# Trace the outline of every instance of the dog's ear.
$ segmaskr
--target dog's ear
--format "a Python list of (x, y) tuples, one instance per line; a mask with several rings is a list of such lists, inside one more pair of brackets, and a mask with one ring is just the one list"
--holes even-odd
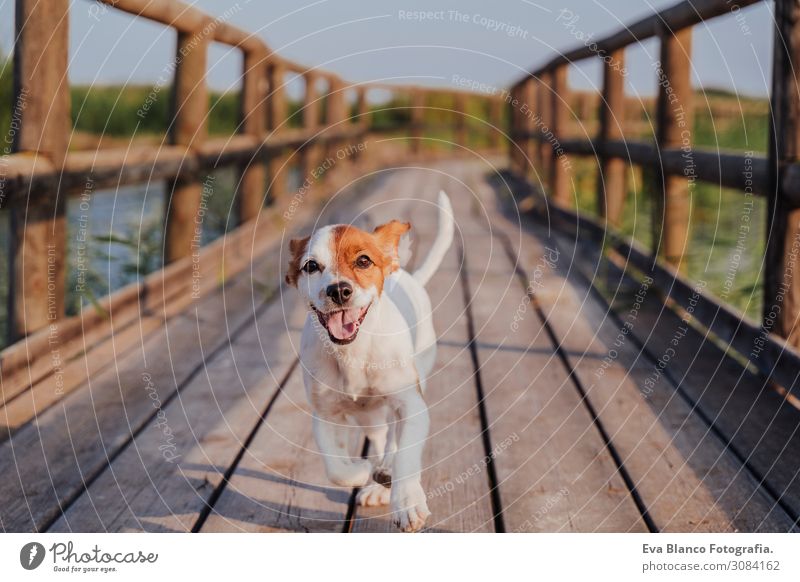
[(378, 246), (391, 261), (390, 273), (400, 268), (400, 259), (399, 246), (401, 237), (411, 229), (410, 223), (393, 220), (375, 228), (373, 234), (376, 240)]
[(292, 239), (289, 244), (290, 256), (289, 264), (285, 279), (288, 284), (296, 287), (299, 276), (300, 275), (301, 259), (307, 248), (310, 236), (299, 239)]

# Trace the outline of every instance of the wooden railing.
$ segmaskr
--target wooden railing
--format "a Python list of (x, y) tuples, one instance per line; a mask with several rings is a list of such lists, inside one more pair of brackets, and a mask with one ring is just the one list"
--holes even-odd
[[(795, 0), (775, 0), (774, 58), (771, 97), (770, 137), (767, 156), (754, 156), (695, 147), (692, 141), (692, 96), (691, 77), (692, 27), (700, 22), (727, 15), (760, 0), (694, 0), (681, 2), (593, 43), (559, 55), (513, 84), (507, 100), (512, 122), (512, 169), (528, 179), (535, 171), (555, 205), (567, 209), (574, 199), (569, 180), (570, 165), (563, 160), (568, 155), (594, 157), (598, 162), (598, 212), (605, 228), (619, 226), (627, 194), (626, 175), (629, 164), (655, 168), (651, 191), (662, 194), (654, 196), (659, 219), (654, 219), (653, 253), (660, 256), (680, 274), (689, 242), (690, 180), (704, 181), (765, 197), (768, 201), (767, 248), (764, 263), (764, 316), (761, 332), (775, 332), (795, 347), (800, 346), (800, 153), (800, 100), (797, 73), (800, 62), (800, 7)], [(655, 143), (626, 140), (621, 127), (625, 116), (624, 74), (625, 48), (657, 36), (661, 50), (655, 73), (659, 88), (655, 119)], [(571, 114), (568, 108), (567, 68), (576, 61), (601, 57), (604, 64), (602, 97), (599, 101), (599, 132), (592, 140), (565, 139), (563, 128)], [(705, 298), (699, 319), (729, 342), (749, 325), (731, 310)], [(756, 341), (759, 329), (752, 329), (748, 341)], [(539, 125), (531, 113), (539, 114)]]
[[(67, 268), (65, 212), (67, 196), (85, 191), (89, 182), (92, 189), (163, 180), (169, 182), (164, 239), (164, 263), (183, 266), (167, 267), (158, 281), (187, 279), (202, 192), (201, 173), (225, 166), (238, 167), (241, 173), (237, 194), (240, 223), (256, 220), (268, 201), (276, 202), (289, 195), (286, 175), (287, 157), (297, 158), (308, 173), (328, 150), (363, 140), (371, 128), (367, 91), (379, 88), (407, 101), (411, 122), (407, 130), (412, 153), (421, 151), (424, 133), (432, 128), (423, 121), (428, 95), (449, 94), (455, 103), (453, 114), (435, 122), (436, 126), (452, 124), (459, 139), (466, 139), (466, 93), (373, 83), (352, 84), (327, 71), (301, 66), (274, 53), (260, 38), (177, 0), (103, 0), (103, 9), (118, 10), (172, 27), (177, 33), (177, 48), (174, 63), (174, 96), (169, 145), (90, 151), (70, 151), (70, 97), (67, 65), (69, 0), (20, 0), (16, 3), (15, 104), (21, 104), (13, 154), (2, 158), (0, 172), (3, 204), (12, 211), (9, 323), (11, 341), (38, 332), (36, 341), (47, 343), (47, 327), (64, 318), (65, 274)], [(206, 81), (208, 46), (215, 41), (240, 49), (244, 58), (240, 106), (242, 119), (236, 135), (220, 139), (207, 136), (208, 92)], [(302, 107), (302, 128), (290, 128), (286, 87), (288, 74), (302, 75), (306, 83)], [(114, 293), (103, 305), (107, 308), (140, 300), (157, 285), (146, 281)], [(476, 130), (500, 127), (503, 112), (499, 98), (475, 94), (468, 98), (484, 102), (494, 119)], [(4, 352), (3, 365), (30, 363), (31, 346)], [(60, 326), (58, 342), (64, 343), (85, 328), (87, 313), (80, 323)], [(325, 79), (328, 89), (325, 95), (317, 95), (318, 79)], [(502, 145), (500, 132), (487, 132), (495, 146)], [(347, 93), (356, 94), (352, 107)]]

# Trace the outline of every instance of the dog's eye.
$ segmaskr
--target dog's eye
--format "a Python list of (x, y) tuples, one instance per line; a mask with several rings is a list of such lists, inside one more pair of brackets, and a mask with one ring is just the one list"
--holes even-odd
[(303, 266), (301, 270), (308, 274), (316, 272), (320, 270), (317, 262), (312, 260), (308, 260)]
[(363, 269), (370, 267), (373, 263), (371, 259), (366, 255), (362, 255), (357, 258), (356, 262), (356, 266)]

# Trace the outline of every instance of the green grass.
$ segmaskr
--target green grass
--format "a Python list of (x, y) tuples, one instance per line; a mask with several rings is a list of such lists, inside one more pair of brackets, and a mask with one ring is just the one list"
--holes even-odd
[[(71, 86), (71, 117), (74, 130), (91, 134), (123, 138), (135, 135), (165, 135), (169, 126), (169, 115), (171, 108), (171, 86), (96, 86)], [(209, 96), (209, 112), (208, 123), (209, 133), (213, 135), (230, 135), (236, 132), (240, 117), (238, 92), (221, 93), (212, 91)], [(13, 109), (13, 66), (11, 58), (0, 56), (0, 132), (4, 138), (8, 136)]]
[[(692, 207), (689, 240), (685, 271), (690, 280), (706, 282), (707, 290), (754, 318), (759, 319), (762, 306), (762, 262), (765, 250), (766, 202), (763, 198), (745, 197), (743, 192), (697, 181), (690, 189)], [(712, 103), (711, 110), (698, 98), (692, 130), (693, 147), (729, 150), (765, 155), (768, 141), (768, 112), (766, 100), (745, 99), (737, 100), (736, 96), (722, 91), (710, 91), (706, 93)], [(635, 239), (647, 249), (652, 249), (654, 180), (653, 169), (645, 168), (641, 171), (629, 172), (628, 191), (620, 229), (622, 233)], [(573, 178), (578, 186), (578, 211), (596, 214), (597, 207), (595, 190), (597, 166), (594, 159), (572, 159), (575, 170)], [(744, 246), (744, 252), (737, 251), (737, 242)]]
[[(76, 130), (96, 135), (106, 135), (114, 137), (128, 137), (134, 135), (163, 135), (168, 131), (171, 107), (171, 87), (133, 86), (76, 86), (71, 88), (71, 105), (73, 126)], [(234, 92), (225, 93), (211, 92), (209, 99), (208, 129), (211, 135), (230, 135), (236, 132), (239, 118), (239, 94)]]

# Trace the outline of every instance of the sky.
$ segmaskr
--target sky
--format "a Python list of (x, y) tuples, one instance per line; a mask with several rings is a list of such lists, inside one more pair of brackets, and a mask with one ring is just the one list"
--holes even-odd
[[(675, 4), (675, 0), (374, 0), (192, 0), (192, 4), (225, 21), (258, 34), (272, 50), (308, 66), (322, 66), (353, 82), (382, 80), (431, 86), (454, 87), (460, 82), (475, 82), (503, 88), (559, 52), (579, 46), (589, 34), (598, 39), (652, 13)], [(139, 19), (91, 0), (72, 0), (70, 16), (70, 76), (72, 84), (154, 84), (165, 73), (174, 54), (175, 32), (164, 26)], [(693, 33), (694, 86), (731, 89), (749, 96), (768, 95), (771, 60), (771, 2), (764, 2), (736, 11), (735, 0), (731, 0), (732, 14), (696, 26)], [(627, 93), (642, 96), (655, 95), (656, 77), (652, 64), (658, 54), (656, 42), (652, 39), (626, 50)], [(219, 90), (238, 88), (242, 55), (236, 50), (214, 43), (209, 53), (209, 84)], [(570, 67), (569, 86), (579, 89), (597, 89), (601, 81), (600, 61), (595, 58)], [(13, 44), (13, 0), (0, 0), (0, 48), (9, 53)], [(418, 13), (429, 12), (424, 19)]]

